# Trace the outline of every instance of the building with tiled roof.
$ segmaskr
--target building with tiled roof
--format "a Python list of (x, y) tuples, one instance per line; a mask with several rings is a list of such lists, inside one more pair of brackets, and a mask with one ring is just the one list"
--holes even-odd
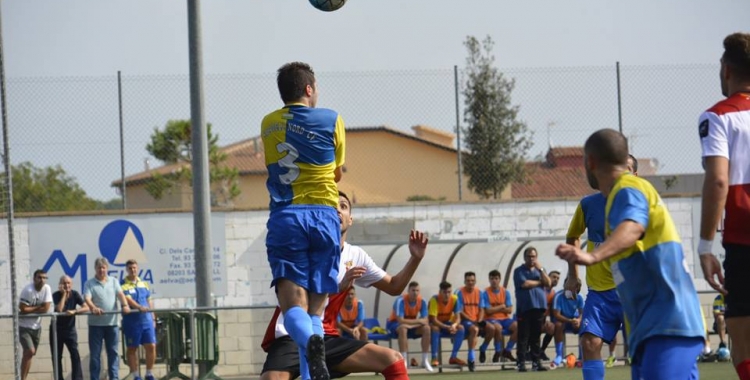
[[(412, 200), (459, 201), (458, 164), (453, 134), (425, 126), (419, 125), (412, 128), (413, 134), (386, 126), (347, 128), (347, 149), (343, 178), (338, 187), (359, 204), (378, 204), (401, 203)], [(497, 200), (529, 199), (577, 198), (593, 192), (586, 181), (582, 147), (552, 147), (547, 153), (543, 161), (526, 163), (527, 177), (524, 182), (510, 184)], [(258, 136), (222, 147), (220, 151), (228, 157), (223, 164), (238, 169), (240, 194), (229, 207), (245, 209), (259, 209), (268, 207), (268, 196), (265, 184), (267, 175), (262, 142)], [(126, 177), (128, 209), (190, 209), (192, 205), (192, 190), (189, 184), (175, 188), (159, 200), (153, 199), (144, 188), (155, 172), (163, 175), (180, 171), (190, 164), (171, 164), (152, 169)], [(468, 177), (464, 174), (461, 191), (461, 201), (477, 201), (482, 200), (467, 188)], [(653, 175), (656, 170), (651, 160), (639, 159), (639, 171), (641, 175)], [(118, 180), (112, 183), (113, 187), (120, 188)]]

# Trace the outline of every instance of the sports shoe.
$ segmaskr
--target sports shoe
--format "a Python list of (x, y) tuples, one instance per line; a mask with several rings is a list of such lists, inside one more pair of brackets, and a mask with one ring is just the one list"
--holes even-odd
[(131, 380), (141, 380), (143, 379), (139, 376), (141, 375), (136, 374), (131, 377)]
[(461, 359), (457, 357), (453, 357), (449, 359), (449, 364), (453, 365), (466, 366), (467, 364), (466, 362)]
[(546, 354), (545, 352), (541, 352), (540, 356), (540, 360), (545, 361), (550, 361), (550, 359)]
[(307, 346), (306, 353), (310, 375), (311, 380), (330, 380), (330, 376), (325, 361), (325, 344), (322, 336), (316, 335), (312, 335), (307, 342)]
[(548, 371), (548, 368), (539, 362), (533, 362), (532, 365), (532, 371), (537, 371), (539, 372), (544, 371)]
[(437, 358), (432, 358), (431, 365), (434, 367), (438, 367), (440, 364)]
[(517, 366), (518, 372), (527, 372), (527, 369), (524, 363), (518, 363)]
[(699, 357), (699, 361), (702, 362), (715, 362), (717, 358), (717, 356), (714, 352), (710, 352), (706, 354), (706, 353), (700, 355)]
[(416, 358), (411, 358), (410, 362), (410, 366), (413, 367), (418, 367), (418, 362)]
[(496, 351), (493, 355), (492, 359), (492, 363), (498, 363), (501, 357), (501, 353), (503, 352)]
[(473, 361), (468, 361), (468, 368), (470, 372), (474, 372), (475, 370), (475, 362)]
[(610, 356), (606, 359), (605, 363), (605, 367), (607, 368), (611, 368), (614, 366), (615, 360), (616, 360), (614, 356)]
[(156, 380), (154, 376), (151, 374), (147, 374), (144, 379), (147, 380)]
[(551, 366), (551, 368), (553, 364), (555, 367), (559, 367), (562, 363), (563, 361), (563, 357), (559, 355), (558, 356), (557, 355), (553, 361), (552, 360)]
[(480, 350), (479, 357), (480, 364), (481, 363), (485, 363), (486, 361), (486, 351), (484, 351)]
[(506, 349), (502, 351), (501, 356), (506, 359), (510, 361), (516, 361), (516, 359), (509, 350)]
[[(427, 359), (425, 359), (422, 364), (423, 368), (429, 372), (434, 372), (434, 370), (430, 363)], [(434, 361), (436, 362), (436, 360)], [(438, 364), (434, 364), (436, 365)]]

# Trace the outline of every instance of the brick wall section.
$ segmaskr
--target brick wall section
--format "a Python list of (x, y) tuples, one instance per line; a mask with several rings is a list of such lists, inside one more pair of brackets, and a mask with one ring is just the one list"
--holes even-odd
[[(576, 200), (500, 203), (440, 204), (428, 205), (413, 204), (370, 207), (354, 206), (355, 227), (351, 230), (350, 241), (402, 241), (409, 226), (427, 232), (432, 240), (505, 238), (521, 240), (549, 236), (564, 236), (571, 216), (577, 204)], [(264, 211), (226, 212), (225, 224), (227, 256), (228, 294), (215, 300), (216, 306), (275, 305), (275, 296), (269, 285), (271, 277), (262, 242), (268, 213)], [(258, 374), (266, 355), (258, 347), (273, 309), (219, 311), (220, 355), (219, 373), (223, 375)], [(700, 198), (666, 198), (666, 203), (681, 235), (689, 265), (696, 270), (693, 256), (692, 241), (699, 222), (695, 215), (699, 215)], [(0, 228), (0, 315), (9, 315), (12, 309), (9, 274), (7, 225), (3, 223)], [(16, 249), (19, 288), (30, 281), (28, 219), (17, 219), (15, 223)], [(12, 374), (12, 328), (11, 319), (0, 319), (0, 378), (5, 378)], [(47, 327), (49, 323), (45, 322), (39, 353), (34, 360), (31, 379), (50, 379), (51, 367)], [(79, 317), (79, 339), (84, 371), (88, 371), (88, 352), (86, 322), (85, 317)], [(162, 308), (194, 306), (194, 299), (188, 298), (157, 299), (156, 308)], [(704, 281), (699, 279), (695, 281), (699, 289), (707, 289)], [(64, 365), (67, 374), (69, 364), (65, 353)], [(127, 369), (121, 364), (121, 375), (127, 375)], [(189, 366), (183, 366), (183, 372), (189, 374)], [(159, 375), (163, 373), (163, 366), (157, 366)]]

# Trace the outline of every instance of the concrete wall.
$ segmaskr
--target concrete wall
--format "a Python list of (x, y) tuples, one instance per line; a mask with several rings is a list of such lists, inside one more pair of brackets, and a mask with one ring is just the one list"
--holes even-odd
[[(395, 242), (404, 243), (410, 227), (428, 232), (434, 251), (447, 248), (442, 242), (459, 240), (486, 241), (502, 241), (518, 245), (514, 240), (542, 240), (548, 238), (562, 238), (577, 204), (577, 199), (539, 202), (445, 204), (413, 204), (370, 207), (353, 207), (354, 224), (349, 237), (350, 242), (364, 245), (367, 250), (371, 250), (379, 265), (383, 266), (387, 251)], [(215, 300), (216, 306), (275, 305), (275, 295), (269, 287), (271, 277), (265, 254), (263, 242), (267, 211), (238, 211), (227, 213), (225, 219), (228, 286), (228, 294)], [(258, 348), (272, 309), (250, 310), (219, 312), (221, 355), (219, 373), (223, 375), (258, 373), (265, 356)], [(700, 198), (666, 198), (666, 203), (682, 237), (688, 263), (700, 277), (700, 271), (693, 254), (693, 239), (697, 239), (698, 219), (700, 208)], [(29, 265), (30, 255), (29, 248), (28, 219), (16, 219), (15, 224), (15, 247), (19, 288), (29, 282), (32, 269)], [(8, 246), (7, 224), (1, 224), (0, 232), (0, 315), (9, 315), (12, 311)], [(12, 340), (10, 319), (0, 319), (0, 378), (5, 378), (12, 374)], [(32, 367), (33, 379), (50, 379), (51, 363), (45, 322), (42, 345)], [(194, 306), (194, 300), (186, 298), (157, 299), (156, 308)], [(87, 334), (85, 317), (78, 317), (79, 335), (86, 371), (88, 364)], [(438, 278), (445, 264), (439, 263), (434, 267), (423, 265), (417, 275)], [(375, 305), (375, 291), (364, 290), (359, 294), (369, 309)], [(423, 286), (423, 294), (428, 295), (436, 291), (437, 283)], [(542, 256), (553, 265), (563, 264), (552, 257), (547, 249)], [(695, 279), (698, 290), (709, 290), (703, 279)], [(487, 267), (480, 257), (476, 263), (479, 273), (483, 273)], [(711, 295), (702, 296), (702, 304), (710, 303)], [(392, 265), (386, 270), (395, 274), (399, 269)], [(387, 313), (382, 310), (379, 314), (382, 324)], [(461, 285), (457, 277), (453, 284)], [(552, 247), (556, 239), (547, 243)]]

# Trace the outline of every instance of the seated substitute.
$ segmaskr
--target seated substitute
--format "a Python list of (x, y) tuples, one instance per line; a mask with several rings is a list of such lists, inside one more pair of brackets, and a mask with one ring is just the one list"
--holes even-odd
[(363, 302), (356, 298), (356, 292), (353, 287), (348, 290), (347, 296), (337, 318), (337, 327), (341, 333), (342, 336), (363, 341), (367, 341), (367, 330), (364, 326), (365, 311)]
[[(493, 270), (489, 272), (489, 280), (490, 286), (485, 289), (482, 293), (485, 315), (484, 319), (487, 325), (492, 325), (494, 328), (494, 336), (493, 334), (495, 352), (492, 359), (493, 364), (497, 362), (503, 357), (513, 362), (517, 361), (510, 352), (515, 344), (517, 329), (517, 322), (512, 318), (513, 308), (513, 304), (510, 291), (505, 288), (501, 285), (501, 273), (497, 270)], [(480, 347), (480, 362), (484, 363), (486, 359), (486, 350), (489, 344), (490, 339), (485, 339), (485, 341)], [(511, 335), (506, 347), (503, 347), (504, 341), (503, 335), (505, 331), (510, 331)]]
[[(422, 359), (421, 366), (432, 372), (429, 355), (431, 337), (429, 321), (427, 314), (428, 310), (427, 302), (421, 297), (419, 284), (415, 281), (408, 284), (408, 292), (405, 294), (396, 298), (393, 305), (392, 313), (388, 320), (386, 327), (390, 334), (398, 339), (399, 350), (406, 361), (408, 362), (408, 339), (421, 339)], [(411, 358), (410, 366), (415, 367), (420, 365), (415, 358)]]
[(464, 366), (468, 364), (457, 357), (458, 352), (464, 339), (465, 334), (465, 330), (461, 323), (461, 318), (460, 313), (462, 309), (457, 296), (452, 291), (452, 285), (446, 281), (442, 281), (439, 286), (439, 293), (431, 298), (429, 304), (429, 310), (428, 314), (431, 327), (432, 365), (436, 367), (439, 363), (438, 358), (438, 347), (442, 333), (453, 337), (453, 347), (451, 355), (449, 359), (449, 364)]
[(564, 333), (570, 333), (579, 334), (584, 306), (584, 298), (579, 294), (582, 286), (581, 280), (577, 278), (577, 287), (575, 292), (564, 290), (558, 291), (554, 298), (552, 310), (552, 318), (555, 328), (555, 344), (556, 356), (552, 364), (556, 367), (562, 363), (564, 352)]

